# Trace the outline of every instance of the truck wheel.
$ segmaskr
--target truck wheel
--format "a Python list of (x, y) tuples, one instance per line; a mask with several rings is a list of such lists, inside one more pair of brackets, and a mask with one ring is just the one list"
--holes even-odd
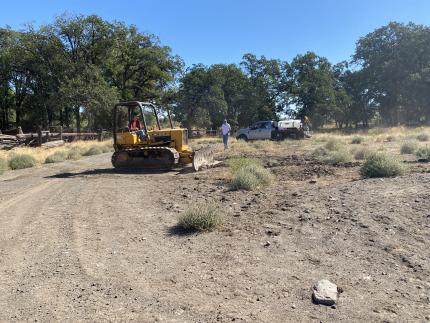
[(241, 135), (237, 137), (237, 140), (242, 140), (247, 141), (248, 140), (246, 136), (247, 135)]

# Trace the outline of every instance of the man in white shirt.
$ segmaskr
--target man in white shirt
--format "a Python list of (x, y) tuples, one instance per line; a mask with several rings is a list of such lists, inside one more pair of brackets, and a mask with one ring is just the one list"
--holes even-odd
[(221, 129), (223, 137), (224, 148), (227, 149), (228, 149), (228, 143), (229, 135), (231, 130), (231, 126), (228, 123), (226, 119), (224, 119), (223, 124), (222, 123)]

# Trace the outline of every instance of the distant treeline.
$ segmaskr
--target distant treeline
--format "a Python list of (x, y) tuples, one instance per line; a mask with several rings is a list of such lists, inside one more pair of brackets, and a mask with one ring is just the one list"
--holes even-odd
[(407, 124), (411, 125), (430, 124), (430, 27), (412, 24), (391, 23), (359, 39), (352, 60), (333, 65), (325, 58), (311, 52), (296, 56), (291, 62), (245, 54), (240, 64), (195, 65), (185, 70), (181, 58), (172, 54), (169, 47), (162, 46), (156, 36), (139, 32), (135, 26), (122, 23), (105, 21), (100, 16), (59, 16), (53, 23), (36, 29), (30, 26), (20, 32), (6, 28), (0, 29), (0, 129), (20, 126), (29, 128), (60, 125), (79, 129), (83, 126), (94, 129), (111, 128), (111, 107), (119, 100), (153, 101), (172, 110), (174, 117), (186, 127), (218, 127), (224, 117), (234, 126), (248, 125), (258, 120), (278, 119), (287, 115), (296, 118), (309, 117), (315, 128), (334, 121), (338, 127), (367, 126), (374, 122), (389, 125)]

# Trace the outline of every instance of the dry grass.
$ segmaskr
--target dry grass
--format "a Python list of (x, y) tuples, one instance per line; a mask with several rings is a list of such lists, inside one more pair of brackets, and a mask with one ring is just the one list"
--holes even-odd
[(360, 144), (364, 142), (364, 137), (360, 136), (354, 136), (353, 138), (352, 136), (351, 143), (352, 144)]
[(88, 148), (83, 154), (83, 156), (91, 156), (101, 154), (103, 153), (103, 150), (101, 146), (94, 145)]
[(366, 147), (361, 147), (353, 152), (355, 161), (356, 160), (363, 160), (368, 156), (370, 152), (368, 148)]
[(337, 151), (331, 152), (322, 160), (326, 163), (333, 165), (337, 165), (342, 164), (349, 163), (353, 161), (353, 157), (350, 152), (349, 152), (345, 150), (339, 150)]
[[(13, 159), (12, 163), (18, 165), (10, 169), (18, 169), (21, 167), (17, 164), (17, 160), (16, 156), (31, 156), (33, 167), (39, 164), (48, 163), (54, 163), (63, 161), (67, 159), (72, 160), (79, 160), (84, 154), (90, 150), (95, 151), (98, 153), (105, 153), (113, 150), (112, 141), (108, 140), (103, 142), (93, 141), (79, 141), (72, 143), (68, 143), (63, 146), (50, 148), (36, 147), (37, 148), (29, 147), (19, 147), (8, 151), (0, 150), (0, 159), (6, 161), (9, 165)], [(24, 157), (28, 162), (29, 158)]]
[(366, 159), (360, 170), (360, 174), (365, 178), (384, 177), (391, 177), (401, 175), (405, 173), (407, 169), (405, 165), (394, 156), (383, 152), (378, 152), (374, 153), (371, 153)]
[(218, 227), (222, 224), (222, 218), (219, 210), (215, 205), (211, 204), (199, 204), (194, 206), (181, 215), (178, 221), (178, 226), (179, 226), (186, 230), (203, 231), (211, 231)]
[(418, 146), (416, 142), (417, 141), (409, 140), (404, 142), (403, 142), (400, 148), (400, 153), (403, 154), (412, 154), (417, 150)]
[(45, 159), (45, 163), (57, 163), (66, 160), (68, 152), (64, 150), (58, 150), (50, 155)]
[(265, 186), (270, 185), (274, 180), (274, 176), (268, 169), (264, 168), (262, 164), (259, 160), (251, 158), (241, 157), (243, 158), (236, 158), (232, 159), (229, 163), (232, 175), (231, 184), (232, 188), (237, 190), (241, 189), (250, 191)]
[(342, 141), (337, 138), (330, 138), (326, 143), (324, 147), (328, 150), (331, 151), (337, 151), (341, 149), (342, 149), (343, 144)]
[(416, 150), (415, 154), (418, 160), (424, 162), (430, 162), (430, 147), (428, 146), (424, 146), (426, 147), (420, 147), (420, 148)]
[(8, 167), (8, 164), (6, 159), (0, 158), (0, 175), (4, 173), (4, 171), (6, 171)]
[(429, 134), (425, 133), (421, 133), (417, 135), (416, 138), (418, 141), (425, 142), (429, 141), (430, 138)]
[(9, 167), (13, 170), (29, 168), (33, 167), (37, 165), (37, 161), (36, 160), (33, 156), (26, 154), (16, 154), (11, 157), (9, 161)]
[(235, 157), (237, 158), (233, 158), (228, 161), (228, 164), (233, 173), (237, 171), (241, 168), (244, 168), (250, 166), (257, 166), (262, 167), (262, 161), (258, 159), (254, 158), (242, 157)]

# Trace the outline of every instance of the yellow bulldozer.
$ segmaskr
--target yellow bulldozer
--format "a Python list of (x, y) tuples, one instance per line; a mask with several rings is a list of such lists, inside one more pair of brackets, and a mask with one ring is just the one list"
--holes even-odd
[[(161, 128), (159, 116), (160, 109), (152, 103), (136, 101), (129, 101), (127, 102), (121, 102), (115, 105), (113, 111), (113, 126), (114, 152), (112, 156), (112, 164), (116, 169), (129, 170), (169, 170), (176, 166), (183, 166), (187, 164), (192, 164), (194, 170), (197, 171), (203, 166), (209, 165), (213, 164), (213, 157), (217, 150), (217, 145), (205, 147), (197, 151), (193, 151), (188, 143), (188, 130), (183, 128), (174, 128), (171, 115), (169, 110), (164, 111), (165, 115), (165, 119), (168, 123), (168, 127)], [(149, 121), (156, 126), (152, 129)]]

